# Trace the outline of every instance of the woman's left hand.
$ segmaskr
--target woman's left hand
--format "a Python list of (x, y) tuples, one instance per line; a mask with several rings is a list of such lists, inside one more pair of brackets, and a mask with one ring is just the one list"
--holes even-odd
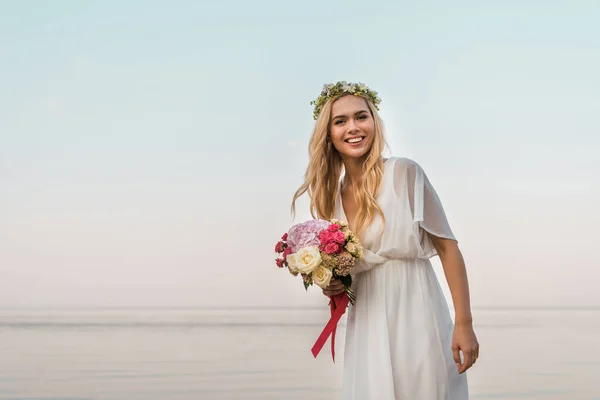
[[(452, 343), (452, 350), (455, 362), (456, 362), (459, 374), (461, 374), (468, 370), (476, 361), (479, 355), (479, 345), (471, 323), (458, 323), (455, 325)], [(462, 351), (464, 360), (461, 361), (460, 352)]]

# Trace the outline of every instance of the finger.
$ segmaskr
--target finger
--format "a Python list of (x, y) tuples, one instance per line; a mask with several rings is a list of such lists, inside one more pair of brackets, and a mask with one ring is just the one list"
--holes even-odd
[(330, 296), (334, 296), (336, 295), (344, 292), (344, 289), (338, 290), (328, 289), (323, 291), (325, 295)]
[(460, 369), (461, 365), (461, 359), (459, 350), (458, 346), (454, 346), (452, 347), (453, 357), (455, 362), (457, 366), (457, 369)]
[(345, 289), (343, 288), (339, 289), (328, 287), (325, 289), (323, 289), (323, 293), (326, 295), (331, 296), (342, 293)]
[(343, 285), (341, 286), (329, 286), (325, 289), (331, 292), (339, 292), (344, 290), (345, 289)]
[(339, 281), (331, 281), (329, 285), (329, 286), (334, 287), (342, 287), (344, 286), (343, 282)]
[(463, 351), (464, 362), (459, 370), (459, 374), (463, 373), (471, 367), (473, 363), (473, 354), (472, 350), (465, 350), (467, 351)]
[(344, 290), (344, 286), (336, 286), (330, 287), (332, 286), (328, 287), (327, 286), (327, 290), (331, 291), (332, 292), (338, 292), (342, 290)]

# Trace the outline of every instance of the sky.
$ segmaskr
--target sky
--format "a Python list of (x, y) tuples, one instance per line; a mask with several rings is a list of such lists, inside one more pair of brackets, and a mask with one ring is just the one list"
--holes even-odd
[[(323, 84), (343, 80), (364, 82), (379, 93), (389, 147), (385, 156), (410, 157), (423, 167), (438, 192), (466, 261), (473, 307), (600, 307), (600, 255), (595, 251), (600, 221), (600, 134), (600, 4), (595, 1), (320, 1), (284, 2), (271, 0), (241, 1), (56, 1), (51, 4), (31, 1), (0, 3), (0, 307), (322, 307), (328, 301), (315, 286), (306, 292), (300, 280), (274, 266), (274, 243), (292, 224), (310, 218), (306, 196), (299, 201), (297, 218), (291, 219), (290, 202), (303, 177), (307, 161), (307, 146), (313, 125), (311, 100), (317, 97)], [(432, 260), (444, 291), (449, 293), (438, 258)]]

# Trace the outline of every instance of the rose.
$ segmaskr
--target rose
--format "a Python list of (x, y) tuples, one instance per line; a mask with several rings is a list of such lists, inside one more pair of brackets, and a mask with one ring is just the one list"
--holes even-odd
[(329, 254), (336, 254), (340, 252), (342, 248), (341, 247), (341, 246), (334, 242), (330, 242), (332, 243), (329, 243), (325, 246), (324, 251)]
[(280, 242), (277, 243), (275, 248), (275, 252), (280, 253), (283, 251), (284, 251), (284, 243), (280, 241)]
[(358, 250), (356, 246), (353, 242), (350, 242), (346, 245), (346, 249), (349, 253), (353, 254), (357, 253), (357, 249)]
[(358, 243), (353, 241), (351, 241), (347, 243), (345, 247), (347, 251), (353, 255), (354, 257), (361, 258), (363, 255), (363, 250), (362, 246)]
[(334, 233), (332, 232), (337, 232), (340, 228), (340, 226), (338, 224), (334, 223), (328, 227), (328, 231)]
[(284, 267), (283, 266), (283, 259), (277, 258), (276, 261), (277, 266), (280, 268)]
[(333, 234), (327, 230), (322, 232), (319, 235), (319, 239), (322, 245), (325, 245), (332, 241), (333, 241)]
[(332, 239), (336, 242), (342, 244), (346, 243), (345, 242), (345, 236), (341, 231), (337, 231), (332, 235)]
[(282, 257), (285, 259), (287, 259), (287, 257), (290, 253), (291, 255), (291, 250), (288, 246), (283, 252)]
[(332, 232), (327, 230), (320, 233), (319, 237), (320, 241), (323, 246), (333, 242), (335, 242), (342, 245), (345, 243), (346, 239), (344, 233), (338, 230), (339, 231)]
[(320, 252), (318, 248), (314, 246), (310, 246), (299, 249), (295, 254), (295, 263), (297, 268), (301, 273), (308, 274), (315, 270), (319, 266), (321, 262)]
[(296, 261), (296, 254), (289, 254), (286, 256), (286, 260), (289, 268), (292, 273), (296, 273), (299, 272)]
[(313, 282), (318, 286), (324, 289), (328, 286), (333, 276), (332, 271), (327, 268), (323, 266), (318, 266), (312, 273)]
[(331, 222), (335, 224), (340, 226), (341, 229), (345, 229), (348, 228), (348, 224), (344, 221), (341, 221), (337, 219), (332, 219)]
[(288, 237), (288, 233), (284, 233), (282, 237), (281, 236), (281, 240), (286, 241)]

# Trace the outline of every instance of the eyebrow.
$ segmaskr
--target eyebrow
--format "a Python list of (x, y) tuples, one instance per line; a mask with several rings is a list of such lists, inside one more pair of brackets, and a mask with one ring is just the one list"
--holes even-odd
[[(363, 109), (363, 110), (358, 111), (353, 115), (356, 115), (367, 112), (369, 111)], [(338, 115), (333, 118), (332, 117), (332, 121), (336, 119), (345, 117), (345, 115)]]

